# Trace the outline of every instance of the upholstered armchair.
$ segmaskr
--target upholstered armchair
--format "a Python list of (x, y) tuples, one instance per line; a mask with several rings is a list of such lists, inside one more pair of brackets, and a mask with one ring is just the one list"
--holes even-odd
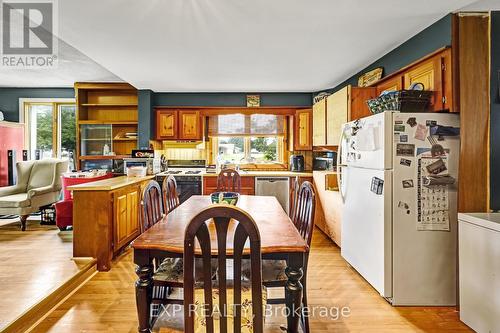
[(36, 212), (43, 206), (51, 204), (58, 201), (62, 187), (61, 180), (62, 173), (67, 170), (68, 162), (63, 160), (55, 159), (45, 159), (43, 160), (38, 160), (18, 162), (16, 166), (17, 170), (17, 184), (15, 185), (0, 188), (0, 214), (11, 214), (20, 216), (21, 226), (21, 230), (26, 230), (26, 220), (29, 214)]

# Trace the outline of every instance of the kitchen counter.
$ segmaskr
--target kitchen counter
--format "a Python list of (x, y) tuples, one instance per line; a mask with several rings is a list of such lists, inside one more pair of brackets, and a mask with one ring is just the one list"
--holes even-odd
[[(285, 170), (281, 171), (282, 170), (270, 171), (266, 171), (248, 170), (250, 171), (243, 170), (238, 171), (242, 177), (248, 176), (255, 177), (255, 176), (262, 177), (293, 177), (297, 176), (302, 177), (312, 177), (312, 171), (298, 172), (294, 172)], [(217, 173), (202, 173), (203, 176), (212, 177), (217, 177)]]
[(152, 176), (138, 177), (132, 177), (122, 176), (81, 184), (68, 187), (67, 189), (71, 191), (112, 191), (124, 187), (131, 185), (138, 184), (151, 179), (155, 177), (151, 175)]

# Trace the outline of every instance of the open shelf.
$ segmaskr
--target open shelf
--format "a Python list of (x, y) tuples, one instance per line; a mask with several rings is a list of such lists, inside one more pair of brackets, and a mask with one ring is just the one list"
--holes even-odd
[(102, 124), (121, 125), (136, 125), (139, 123), (136, 121), (127, 121), (109, 120), (79, 120), (79, 124), (96, 124), (100, 125)]
[(137, 104), (120, 104), (102, 103), (82, 103), (81, 106), (92, 107), (136, 107), (139, 105)]
[(137, 137), (135, 138), (113, 138), (113, 141), (137, 141), (138, 138)]
[(78, 158), (81, 160), (96, 160), (119, 159), (128, 158), (131, 156), (129, 155), (85, 155)]

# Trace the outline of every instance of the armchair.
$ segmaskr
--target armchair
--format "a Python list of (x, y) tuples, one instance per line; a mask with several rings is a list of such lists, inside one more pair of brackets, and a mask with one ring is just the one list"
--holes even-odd
[(63, 160), (55, 159), (46, 159), (21, 162), (16, 163), (17, 173), (18, 177), (16, 185), (4, 187), (0, 187), (0, 214), (14, 214), (20, 216), (21, 226), (21, 230), (26, 230), (26, 220), (29, 214), (38, 211), (40, 207), (56, 202), (59, 198), (61, 189), (61, 175), (67, 170), (68, 162)]

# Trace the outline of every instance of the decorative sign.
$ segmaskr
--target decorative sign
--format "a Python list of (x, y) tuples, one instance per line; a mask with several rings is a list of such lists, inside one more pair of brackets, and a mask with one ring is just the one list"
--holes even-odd
[(371, 85), (375, 83), (381, 79), (383, 73), (383, 69), (384, 68), (380, 67), (365, 73), (358, 78), (358, 86), (361, 87), (366, 87)]
[(260, 107), (260, 95), (247, 95), (247, 107)]

